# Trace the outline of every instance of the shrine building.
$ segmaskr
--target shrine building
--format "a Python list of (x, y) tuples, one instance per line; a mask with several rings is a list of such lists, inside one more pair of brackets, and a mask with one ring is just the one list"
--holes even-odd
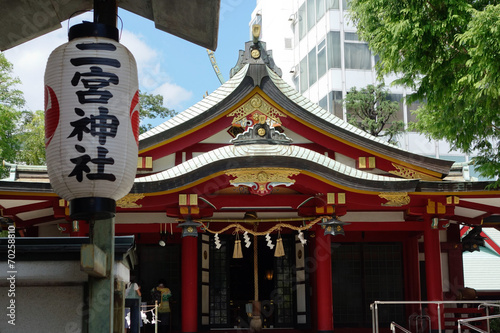
[[(281, 79), (281, 71), (262, 41), (249, 41), (240, 53), (230, 79), (198, 103), (140, 136), (137, 175), (130, 193), (116, 203), (115, 236), (133, 236), (135, 256), (131, 270), (142, 286), (144, 302), (159, 279), (164, 278), (172, 292), (172, 331), (189, 333), (246, 329), (257, 312), (267, 331), (354, 332), (371, 332), (374, 315), (369, 306), (375, 301), (405, 301), (410, 303), (381, 306), (377, 315), (378, 325), (387, 329), (392, 321), (405, 324), (413, 313), (421, 314), (422, 309), (411, 301), (455, 301), (464, 287), (462, 251), (476, 249), (483, 228), (498, 228), (500, 220), (500, 191), (487, 189), (488, 182), (464, 181), (452, 162), (419, 155), (400, 149), (351, 125), (308, 100)], [(78, 239), (89, 236), (89, 221), (73, 221), (69, 216), (67, 203), (56, 195), (50, 186), (45, 167), (12, 166), (10, 179), (0, 180), (0, 204), (3, 220), (13, 222), (19, 238), (41, 238), (66, 237)], [(445, 324), (435, 312), (434, 305), (425, 305), (433, 328)], [(460, 235), (467, 229), (475, 231), (477, 238), (463, 242)], [(83, 290), (81, 297), (85, 298), (85, 282), (80, 282)], [(496, 244), (490, 244), (495, 251), (500, 251)]]

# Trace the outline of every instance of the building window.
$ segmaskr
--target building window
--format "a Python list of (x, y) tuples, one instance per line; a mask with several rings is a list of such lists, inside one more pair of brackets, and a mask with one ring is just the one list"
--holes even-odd
[(330, 113), (331, 113), (340, 118), (343, 119), (343, 114), (342, 95), (342, 91), (330, 91), (329, 94), (329, 101), (330, 105), (329, 109)]
[(302, 40), (305, 36), (307, 32), (306, 23), (307, 20), (305, 3), (299, 8), (298, 15), (299, 35), (299, 40)]
[(412, 112), (416, 110), (420, 107), (420, 103), (419, 101), (415, 101), (407, 106), (407, 111), (408, 109), (407, 115), (408, 123), (417, 121), (417, 116)]
[(300, 85), (300, 92), (302, 93), (308, 89), (308, 69), (307, 56), (300, 61), (300, 74), (299, 72), (300, 79), (299, 77)]
[(307, 0), (307, 30), (309, 31), (314, 26), (316, 22), (315, 15), (315, 0)]
[(329, 31), (327, 37), (328, 59), (328, 68), (341, 68), (341, 60), (340, 37), (340, 32), (338, 31)]
[[(331, 0), (306, 0), (300, 7), (298, 11), (299, 31), (299, 40), (302, 40), (305, 36), (326, 13), (325, 1), (327, 1), (329, 6), (335, 6), (335, 3), (330, 4)], [(338, 0), (333, 2), (335, 2), (338, 9)]]
[(328, 10), (331, 9), (337, 9), (338, 11), (339, 7), (339, 0), (326, 0), (326, 5)]
[(325, 12), (325, 0), (316, 0), (316, 20), (317, 22), (324, 16)]
[(318, 104), (322, 109), (327, 110), (328, 106), (328, 103), (327, 96), (324, 96), (319, 102)]
[(403, 95), (401, 94), (388, 94), (387, 97), (387, 99), (391, 101), (398, 102), (399, 106), (399, 109), (396, 116), (396, 120), (399, 121), (404, 121), (404, 114), (403, 99)]
[(309, 52), (308, 57), (308, 61), (309, 81), (309, 87), (313, 85), (317, 80), (316, 61), (316, 48), (314, 48)]
[(367, 43), (359, 41), (358, 37), (356, 33), (352, 33), (346, 32), (344, 36), (345, 38), (344, 48), (345, 68), (347, 69), (351, 69), (370, 70), (372, 66), (371, 65), (371, 54)]
[(326, 41), (324, 38), (319, 44), (317, 48), (317, 54), (318, 74), (318, 79), (322, 77), (326, 72), (327, 67), (326, 62)]

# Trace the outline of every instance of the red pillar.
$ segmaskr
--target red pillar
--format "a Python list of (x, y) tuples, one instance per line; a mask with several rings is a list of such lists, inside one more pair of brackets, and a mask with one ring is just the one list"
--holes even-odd
[(460, 289), (464, 288), (464, 279), (463, 264), (462, 249), (460, 245), (460, 226), (457, 224), (451, 224), (447, 230), (447, 237), (449, 245), (454, 244), (454, 246), (449, 246), (448, 253), (448, 265), (450, 284), (450, 294), (448, 295), (450, 299), (455, 299), (456, 295), (458, 295)]
[(181, 295), (182, 299), (181, 303), (182, 328), (182, 333), (193, 333), (198, 331), (198, 301), (197, 278), (198, 261), (197, 257), (198, 249), (197, 237), (187, 236), (182, 238), (182, 259), (181, 263), (182, 285), (182, 291)]
[(333, 307), (332, 284), (331, 250), (331, 244), (330, 235), (324, 235), (324, 229), (318, 226), (315, 235), (315, 249), (314, 256), (317, 262), (316, 281), (317, 318), (317, 332), (333, 332)]
[[(425, 261), (426, 275), (427, 297), (428, 301), (443, 301), (442, 275), (441, 268), (441, 249), (439, 237), (439, 229), (432, 229), (430, 217), (426, 216), (424, 220), (425, 225), (424, 230), (424, 245)], [(428, 308), (431, 319), (432, 330), (438, 330), (438, 320), (437, 305), (430, 304)], [(441, 323), (443, 329), (444, 327), (443, 304), (440, 308), (441, 314)]]

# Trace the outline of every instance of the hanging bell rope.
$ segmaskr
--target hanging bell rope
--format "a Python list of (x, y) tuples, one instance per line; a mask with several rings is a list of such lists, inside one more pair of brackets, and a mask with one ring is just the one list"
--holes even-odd
[(233, 253), (233, 258), (243, 258), (241, 243), (241, 241), (239, 238), (239, 232), (237, 231), (235, 231), (236, 235), (236, 238)]
[(285, 256), (285, 254), (284, 249), (280, 232), (280, 230), (278, 230), (278, 237), (276, 243), (276, 247), (274, 255), (276, 257), (280, 257)]

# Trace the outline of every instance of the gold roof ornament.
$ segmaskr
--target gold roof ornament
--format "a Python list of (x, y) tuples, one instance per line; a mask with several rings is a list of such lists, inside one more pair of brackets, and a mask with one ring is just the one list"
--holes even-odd
[(382, 206), (399, 207), (406, 205), (410, 203), (410, 197), (409, 197), (407, 192), (384, 192), (386, 193), (381, 193), (380, 192), (379, 197), (383, 199), (388, 200), (387, 202), (382, 204)]
[(393, 163), (392, 164), (396, 170), (390, 170), (389, 173), (408, 179), (419, 179), (423, 180), (434, 181), (441, 180), (441, 179), (416, 171), (400, 165)]
[(300, 174), (300, 170), (288, 168), (246, 168), (242, 169), (227, 170), (226, 175), (237, 177), (234, 179), (230, 180), (230, 184), (234, 186), (244, 186), (249, 187), (250, 192), (261, 196), (269, 194), (272, 192), (273, 187), (281, 185), (289, 186), (295, 183), (295, 180), (290, 178), (291, 177)]
[(116, 201), (116, 206), (122, 208), (140, 208), (143, 206), (142, 205), (135, 203), (139, 200), (144, 198), (146, 196), (143, 194), (135, 194), (129, 193), (131, 194), (128, 194), (124, 197)]

